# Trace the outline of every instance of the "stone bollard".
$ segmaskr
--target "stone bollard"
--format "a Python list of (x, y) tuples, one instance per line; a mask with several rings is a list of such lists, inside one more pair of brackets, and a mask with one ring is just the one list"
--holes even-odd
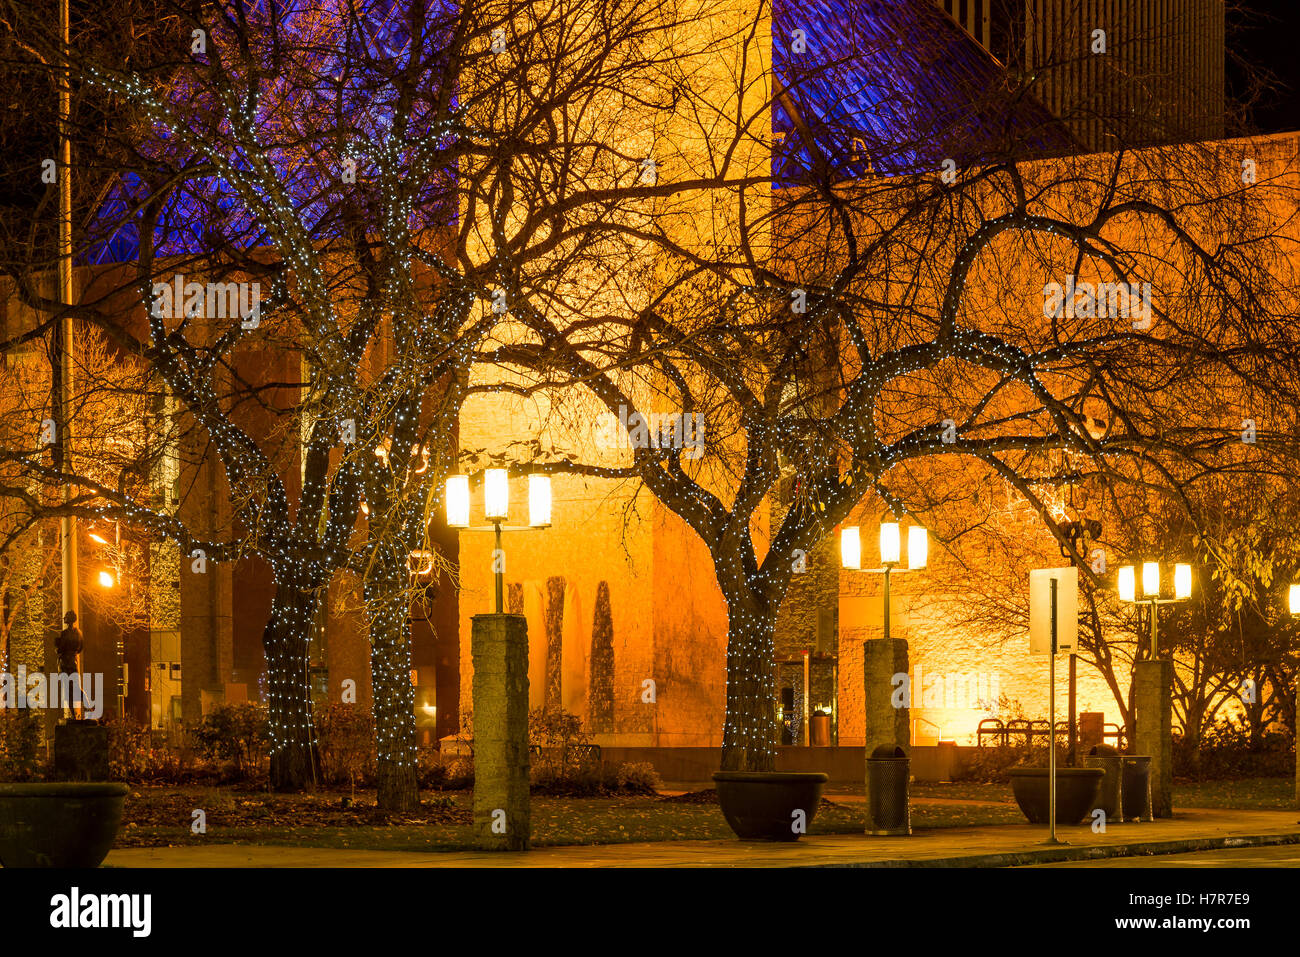
[(1149, 755), (1151, 759), (1150, 779), (1153, 817), (1173, 817), (1172, 784), (1172, 662), (1166, 658), (1137, 662), (1134, 667), (1136, 732), (1134, 745), (1136, 755)]
[[(909, 675), (908, 648), (906, 639), (868, 639), (864, 643), (865, 742), (865, 756), (870, 756), (880, 745), (899, 746), (910, 753), (910, 679), (899, 689), (893, 681), (896, 674)], [(871, 792), (871, 761), (866, 761), (865, 781), (868, 796)], [(868, 801), (866, 832), (878, 830), (874, 821), (870, 820), (870, 802)], [(896, 695), (900, 700), (901, 707), (894, 707)]]
[(473, 793), (473, 829), (476, 845), (485, 850), (528, 850), (530, 839), (528, 708), (529, 700), (527, 621), (522, 615), (489, 614), (473, 616), (471, 633), (473, 730), (475, 777)]

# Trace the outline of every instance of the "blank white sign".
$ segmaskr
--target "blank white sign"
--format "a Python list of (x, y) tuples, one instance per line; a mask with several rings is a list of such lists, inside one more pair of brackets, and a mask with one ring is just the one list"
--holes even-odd
[(1078, 569), (1074, 567), (1047, 569), (1035, 569), (1030, 571), (1030, 654), (1050, 654), (1051, 644), (1051, 580), (1057, 580), (1057, 653), (1067, 652), (1074, 649), (1077, 641), (1078, 619)]

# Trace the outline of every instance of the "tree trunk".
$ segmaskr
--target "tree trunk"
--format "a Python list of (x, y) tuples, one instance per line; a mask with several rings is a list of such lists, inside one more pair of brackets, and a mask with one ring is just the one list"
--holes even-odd
[(269, 686), (270, 779), (272, 788), (277, 791), (311, 790), (316, 787), (318, 765), (309, 676), (309, 655), (310, 635), (318, 600), (314, 590), (302, 590), (282, 583), (277, 587), (264, 637)]
[(370, 624), (373, 711), (375, 720), (377, 763), (378, 807), (390, 811), (407, 811), (419, 805), (416, 765), (417, 753), (414, 714), (414, 691), (410, 675), (409, 598), (405, 581), (396, 578), (395, 569), (385, 566), (377, 576), (379, 580), (366, 584), (366, 599)]
[(776, 676), (774, 636), (776, 609), (761, 597), (743, 588), (723, 589), (728, 606), (727, 691), (721, 770), (726, 771), (771, 771), (775, 769), (775, 750), (777, 726), (775, 715)]

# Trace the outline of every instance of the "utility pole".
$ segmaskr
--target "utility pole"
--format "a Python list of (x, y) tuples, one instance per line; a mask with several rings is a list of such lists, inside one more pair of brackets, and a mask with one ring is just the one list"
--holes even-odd
[[(72, 250), (70, 113), (71, 106), (70, 67), (66, 62), (70, 52), (70, 23), (69, 0), (60, 0), (60, 21), (62, 50), (65, 60), (60, 79), (58, 123), (60, 157), (59, 166), (59, 215), (58, 248), (59, 299), (65, 309), (72, 304), (74, 296)], [(66, 313), (55, 330), (55, 352), (58, 412), (55, 417), (60, 455), (60, 470), (67, 474), (72, 468), (72, 439), (70, 421), (73, 395), (72, 318)], [(60, 528), (62, 587), (62, 610), (65, 617), (69, 611), (79, 614), (76, 520), (70, 515), (63, 515)], [(72, 499), (72, 488), (66, 480), (62, 483), (61, 498), (65, 505)]]

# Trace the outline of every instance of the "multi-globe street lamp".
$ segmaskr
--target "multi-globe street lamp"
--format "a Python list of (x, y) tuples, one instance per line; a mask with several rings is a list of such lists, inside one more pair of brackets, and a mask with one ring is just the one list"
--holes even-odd
[[(883, 638), (890, 639), (890, 572), (919, 570), (925, 568), (928, 560), (928, 533), (924, 527), (915, 525), (908, 528), (907, 568), (900, 568), (901, 550), (901, 536), (899, 523), (893, 521), (884, 521), (880, 524), (879, 545), (881, 568), (865, 570), (874, 573), (882, 573), (884, 577), (883, 600)], [(841, 561), (844, 568), (854, 570), (863, 570), (861, 566), (861, 543), (860, 528), (856, 526), (846, 526), (841, 529)]]
[[(550, 476), (532, 472), (528, 476), (529, 525), (525, 526), (505, 527), (509, 511), (509, 472), (504, 468), (490, 468), (483, 471), (484, 517), (496, 535), (493, 562), (495, 581), (495, 614), (503, 614), (504, 553), (501, 534), (506, 531), (523, 531), (550, 527), (552, 502)], [(467, 530), (488, 530), (489, 526), (474, 528), (469, 525), (470, 503), (470, 474), (456, 474), (448, 477), (445, 484), (446, 523), (449, 527)]]
[(1174, 598), (1161, 598), (1162, 567), (1159, 562), (1150, 561), (1141, 563), (1141, 595), (1137, 595), (1137, 566), (1127, 565), (1117, 569), (1117, 589), (1120, 600), (1138, 605), (1148, 605), (1150, 609), (1150, 634), (1152, 659), (1156, 658), (1158, 629), (1158, 609), (1160, 605), (1179, 603), (1190, 599), (1192, 588), (1192, 569), (1190, 564), (1178, 563), (1174, 565)]

